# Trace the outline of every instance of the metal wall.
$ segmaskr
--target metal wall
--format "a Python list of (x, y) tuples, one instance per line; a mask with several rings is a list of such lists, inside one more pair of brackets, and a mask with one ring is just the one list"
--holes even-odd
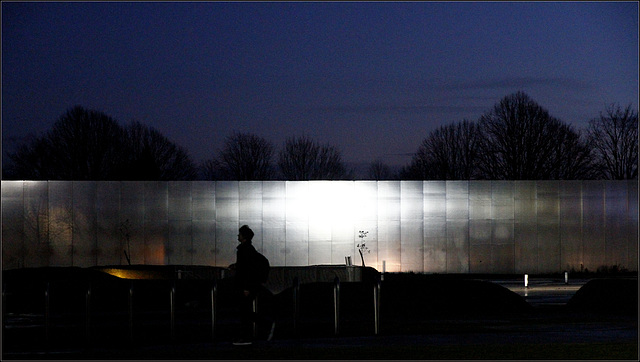
[[(539, 273), (617, 265), (637, 271), (638, 237), (638, 181), (371, 181), (167, 182), (2, 181), (2, 246), (3, 270), (23, 267), (121, 265), (127, 264), (125, 249), (133, 264), (161, 265), (166, 264), (226, 266), (234, 261), (238, 226), (248, 223), (255, 232), (254, 245), (268, 257), (274, 266), (298, 266), (345, 263), (345, 256), (351, 256), (355, 265), (361, 263), (357, 245), (364, 241), (367, 248), (364, 253), (366, 265), (389, 271), (408, 271), (434, 273)], [(368, 232), (366, 239), (359, 239), (360, 230)]]

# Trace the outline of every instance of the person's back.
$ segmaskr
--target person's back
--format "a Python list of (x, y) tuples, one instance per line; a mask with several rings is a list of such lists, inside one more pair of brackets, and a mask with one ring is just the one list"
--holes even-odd
[(251, 340), (253, 336), (253, 323), (257, 322), (265, 324), (268, 322), (271, 328), (268, 334), (267, 341), (272, 339), (275, 326), (275, 323), (269, 319), (257, 314), (253, 312), (253, 305), (255, 298), (259, 295), (265, 295), (266, 288), (262, 287), (262, 283), (266, 281), (264, 260), (266, 263), (266, 273), (268, 273), (269, 264), (267, 259), (259, 253), (252, 244), (253, 232), (247, 225), (243, 225), (239, 230), (238, 239), (240, 243), (237, 248), (236, 263), (229, 266), (236, 271), (236, 283), (242, 322), (242, 335), (239, 341), (234, 342), (235, 345), (246, 345), (251, 344)]

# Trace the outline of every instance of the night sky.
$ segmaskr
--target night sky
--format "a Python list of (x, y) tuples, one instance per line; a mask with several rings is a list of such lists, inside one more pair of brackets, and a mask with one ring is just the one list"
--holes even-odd
[(225, 137), (235, 131), (259, 134), (279, 148), (287, 137), (303, 135), (338, 147), (349, 164), (367, 164), (377, 158), (390, 165), (406, 165), (427, 134), (437, 127), (466, 119), (476, 120), (503, 97), (521, 89), (557, 118), (581, 130), (611, 102), (638, 109), (638, 4), (605, 2), (483, 3), (470, 2), (268, 3), (149, 3), (95, 2), (39, 3), (2, 2), (2, 131), (3, 151), (11, 150), (30, 133), (39, 134), (49, 129), (58, 117), (75, 104), (107, 113), (124, 125), (134, 119), (157, 129), (174, 142), (186, 148), (196, 162), (215, 156)]

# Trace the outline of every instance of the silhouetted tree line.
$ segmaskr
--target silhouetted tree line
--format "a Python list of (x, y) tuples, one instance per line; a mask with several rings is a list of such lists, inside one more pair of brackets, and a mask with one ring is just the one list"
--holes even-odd
[[(268, 140), (253, 134), (236, 132), (226, 138), (217, 155), (196, 166), (183, 148), (174, 144), (156, 130), (137, 122), (122, 127), (108, 115), (76, 106), (65, 113), (45, 135), (33, 138), (8, 155), (10, 162), (3, 170), (4, 179), (57, 180), (193, 180), (200, 177), (209, 180), (354, 180), (354, 170), (347, 168), (338, 149), (330, 145), (322, 145), (306, 136), (288, 138), (279, 152)], [(620, 179), (638, 179), (638, 113), (629, 106), (624, 109), (612, 104), (590, 122), (587, 131), (583, 133), (555, 118), (522, 91), (503, 98), (476, 121), (465, 120), (443, 126), (429, 133), (423, 141), (407, 166), (394, 174), (389, 166), (378, 160), (371, 162), (366, 180), (471, 180), (476, 179), (517, 180)]]
[(476, 122), (466, 120), (441, 127), (432, 132), (424, 140), (409, 165), (403, 168), (400, 173), (401, 179), (434, 180), (469, 180), (473, 179), (532, 180), (609, 179), (638, 179), (638, 114), (629, 106), (624, 110), (612, 104), (597, 118), (591, 120), (586, 134), (581, 133), (551, 115), (522, 91), (504, 97)]

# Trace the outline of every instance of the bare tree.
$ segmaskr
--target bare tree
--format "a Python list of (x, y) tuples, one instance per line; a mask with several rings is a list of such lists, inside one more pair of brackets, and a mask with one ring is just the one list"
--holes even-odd
[(403, 170), (403, 177), (411, 179), (454, 180), (468, 180), (476, 178), (479, 172), (477, 165), (480, 140), (477, 124), (464, 119), (462, 122), (456, 123), (441, 127), (433, 131), (423, 141), (417, 152), (413, 156), (411, 164)]
[[(493, 109), (480, 118), (479, 125), (482, 136), (479, 165), (484, 178), (493, 179), (524, 180), (523, 179), (535, 180), (554, 179), (560, 177), (567, 169), (566, 160), (587, 158), (579, 142), (580, 137), (572, 128), (553, 117), (544, 109), (522, 92), (517, 92), (502, 99)], [(565, 175), (561, 178), (575, 178), (577, 175)], [(571, 166), (575, 169), (579, 169), (583, 163)]]
[(34, 139), (26, 145), (21, 146), (14, 154), (8, 154), (15, 172), (14, 177), (21, 178), (63, 180), (99, 180), (110, 179), (119, 161), (119, 153), (122, 143), (122, 130), (115, 120), (103, 113), (89, 110), (77, 106), (70, 109), (55, 122), (52, 129), (43, 136)]
[(369, 165), (368, 174), (369, 179), (380, 181), (381, 180), (390, 180), (397, 179), (397, 177), (391, 170), (391, 168), (380, 160), (375, 160)]
[(593, 148), (596, 155), (596, 166), (600, 176), (606, 179), (638, 179), (638, 113), (628, 106), (624, 110), (618, 105), (611, 104), (606, 109), (604, 114), (601, 112), (599, 117), (590, 121), (589, 130), (589, 143)]
[(157, 131), (136, 122), (125, 129), (109, 116), (101, 112), (86, 109), (77, 106), (70, 109), (55, 122), (51, 130), (42, 136), (35, 137), (25, 144), (20, 146), (16, 152), (8, 154), (11, 164), (9, 168), (11, 177), (17, 179), (46, 180), (185, 180), (196, 178), (196, 169), (183, 149), (169, 141)]
[(41, 180), (55, 179), (56, 170), (52, 168), (53, 159), (52, 158), (51, 146), (48, 138), (44, 136), (39, 136), (31, 135), (25, 143), (19, 146), (15, 152), (7, 152), (8, 161), (3, 167), (3, 178), (8, 179)]
[(151, 127), (144, 125), (139, 122), (133, 122), (125, 128), (125, 144), (120, 178), (124, 180), (192, 180), (196, 178), (197, 169), (184, 149), (170, 141), (158, 131)]
[(322, 146), (304, 135), (298, 138), (289, 138), (285, 143), (284, 148), (279, 152), (278, 164), (280, 171), (285, 179), (290, 180), (337, 180), (349, 178), (351, 176), (347, 169), (343, 163), (341, 154), (335, 147), (327, 145)]
[[(234, 132), (231, 136), (227, 137), (223, 148), (220, 153), (220, 157), (217, 161), (219, 174), (221, 179), (244, 181), (255, 180), (269, 180), (273, 179), (274, 171), (272, 164), (273, 151), (274, 149), (273, 145), (263, 138), (252, 134)], [(217, 163), (212, 160), (211, 166)]]
[(219, 161), (216, 159), (211, 159), (201, 162), (199, 167), (202, 176), (204, 180), (213, 181), (217, 180), (222, 178), (221, 166)]

